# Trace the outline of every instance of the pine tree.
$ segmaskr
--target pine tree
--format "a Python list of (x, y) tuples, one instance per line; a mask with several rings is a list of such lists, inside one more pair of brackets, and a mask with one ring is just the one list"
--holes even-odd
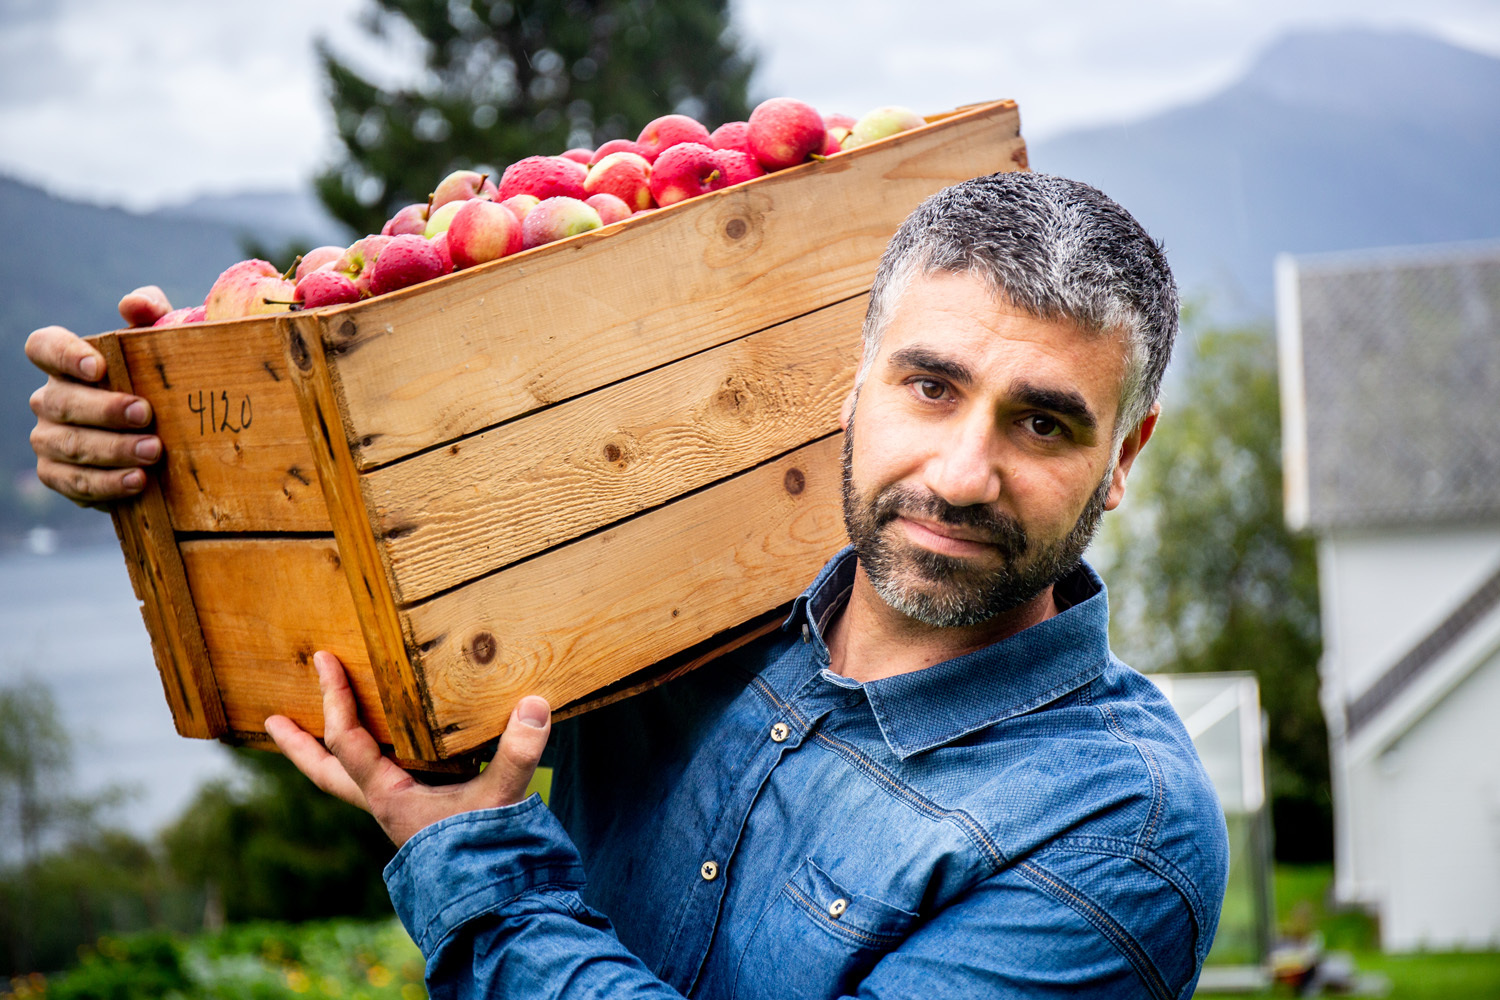
[(647, 122), (670, 111), (688, 114), (710, 125), (745, 117), (751, 60), (739, 50), (729, 27), (727, 0), (376, 0), (366, 28), (389, 42), (405, 22), (425, 45), (425, 71), (414, 85), (387, 89), (365, 78), (323, 44), (320, 50), (344, 158), (316, 180), (317, 191), (331, 213), (362, 233), (375, 232), (398, 206), (424, 199), (441, 178), (454, 169), (472, 168), (497, 172), (522, 157), (634, 137)]

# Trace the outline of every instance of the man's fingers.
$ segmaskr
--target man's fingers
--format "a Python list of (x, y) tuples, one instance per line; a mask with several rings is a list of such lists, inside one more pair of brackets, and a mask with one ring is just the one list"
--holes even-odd
[(326, 750), (316, 739), (287, 717), (278, 715), (265, 720), (266, 730), (283, 754), (320, 789), (348, 803), (368, 812), (370, 808), (362, 791), (335, 757)]
[(72, 332), (56, 325), (35, 330), (28, 338), (25, 347), (27, 359), (49, 374), (95, 382), (105, 374), (105, 362), (99, 351)]
[(44, 419), (37, 422), (30, 435), (30, 443), (37, 456), (66, 464), (108, 468), (128, 468), (149, 465), (161, 456), (161, 440), (151, 435), (128, 435), (115, 432), (55, 423)]
[(129, 327), (149, 327), (173, 309), (161, 287), (150, 285), (137, 288), (123, 296), (118, 305), (119, 314)]
[(146, 475), (141, 469), (114, 469), (92, 468), (57, 461), (39, 456), (37, 464), (37, 475), (44, 485), (70, 499), (81, 504), (104, 503), (127, 498), (140, 493), (146, 483)]
[(54, 376), (32, 394), (29, 403), (33, 413), (39, 418), (59, 423), (125, 431), (138, 431), (150, 424), (152, 417), (150, 403), (137, 396), (81, 384)]
[(537, 696), (524, 697), (511, 715), (500, 739), (495, 756), (478, 780), (484, 784), (497, 805), (509, 805), (521, 801), (539, 763), (550, 733), (550, 707), (545, 699)]
[(313, 656), (323, 697), (324, 725), (324, 742), (355, 783), (368, 794), (371, 783), (377, 777), (384, 759), (378, 743), (359, 721), (355, 699), (340, 661), (330, 653), (319, 651)]

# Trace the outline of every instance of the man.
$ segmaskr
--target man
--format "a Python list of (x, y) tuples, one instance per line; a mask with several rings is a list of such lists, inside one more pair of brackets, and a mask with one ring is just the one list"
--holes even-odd
[[(1184, 729), (1158, 691), (1108, 652), (1106, 592), (1080, 558), (1103, 512), (1120, 504), (1129, 470), (1156, 425), (1156, 397), (1176, 329), (1177, 296), (1161, 251), (1128, 214), (1091, 187), (1056, 178), (1015, 172), (970, 181), (935, 195), (903, 224), (883, 257), (871, 295), (862, 365), (844, 411), (844, 513), (852, 545), (828, 564), (779, 632), (659, 690), (551, 728), (543, 699), (522, 699), (486, 772), (460, 787), (426, 788), (398, 770), (361, 727), (338, 661), (318, 654), (329, 752), (285, 717), (266, 721), (279, 745), (320, 787), (372, 811), (401, 849), (385, 873), (395, 907), (426, 956), (433, 996), (966, 997), (1190, 997), (1216, 926), (1228, 862), (1221, 810)], [(81, 487), (120, 473), (46, 470), (43, 461), (80, 467), (79, 452), (49, 451), (62, 404), (39, 392), (39, 474)], [(522, 794), (551, 735), (557, 770), (550, 810)], [(126, 414), (130, 404), (62, 386), (77, 413)], [(114, 435), (90, 430), (88, 455), (124, 465), (133, 452)]]

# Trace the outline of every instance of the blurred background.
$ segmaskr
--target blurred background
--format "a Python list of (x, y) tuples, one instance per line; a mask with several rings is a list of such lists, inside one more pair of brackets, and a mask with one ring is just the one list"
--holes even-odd
[(1185, 296), (1185, 326), (1165, 392), (1163, 425), (1092, 553), (1111, 588), (1116, 651), (1160, 682), (1201, 727), (1205, 757), (1220, 725), (1233, 771), (1238, 871), (1221, 936), (1219, 988), (1456, 998), (1500, 996), (1500, 548), (1500, 6), (1489, 0), (1144, 0), (1140, 3), (840, 0), (263, 0), (249, 8), (171, 0), (0, 0), (0, 212), (13, 226), (0, 248), (0, 335), (12, 360), (0, 374), (0, 934), (0, 996), (422, 996), (420, 958), (390, 917), (378, 871), (390, 853), (372, 822), (316, 795), (277, 758), (176, 738), (109, 519), (51, 496), (34, 478), (26, 399), (41, 381), (21, 355), (28, 332), (53, 322), (87, 334), (117, 327), (120, 294), (158, 283), (177, 305), (197, 303), (227, 264), (257, 254), (285, 266), (299, 250), (364, 235), (455, 167), (501, 168), (520, 157), (635, 135), (648, 120), (675, 110), (716, 126), (777, 95), (852, 115), (895, 102), (928, 114), (996, 97), (1018, 100), (1033, 169), (1088, 180), (1122, 203), (1164, 244)]

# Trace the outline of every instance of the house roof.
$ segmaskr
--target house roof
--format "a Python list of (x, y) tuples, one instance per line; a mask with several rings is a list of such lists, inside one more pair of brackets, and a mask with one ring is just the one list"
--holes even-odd
[(1324, 528), (1461, 521), (1500, 517), (1500, 242), (1281, 258), (1277, 263), (1278, 330), (1281, 358), (1287, 521), (1295, 528)]

